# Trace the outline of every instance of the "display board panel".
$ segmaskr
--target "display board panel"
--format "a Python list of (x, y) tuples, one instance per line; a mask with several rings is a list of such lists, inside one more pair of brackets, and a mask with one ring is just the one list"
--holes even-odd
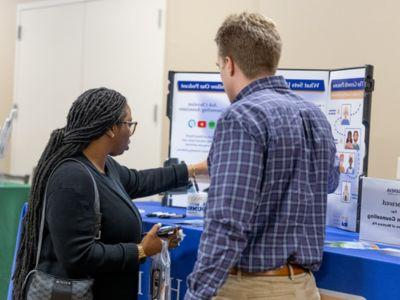
[(331, 125), (332, 132), (337, 148), (337, 157), (339, 161), (340, 179), (337, 190), (333, 193), (328, 195), (327, 224), (336, 227), (356, 232), (358, 228), (359, 198), (359, 177), (367, 174), (370, 110), (372, 67), (368, 65), (363, 67), (332, 70), (298, 70), (286, 69), (278, 70), (277, 74), (284, 76), (291, 89), (307, 100), (316, 104), (325, 114)]
[[(337, 149), (337, 159), (340, 165), (340, 181), (337, 190), (328, 196), (327, 224), (333, 226), (352, 231), (358, 230), (359, 198), (359, 176), (367, 174), (368, 156), (370, 111), (371, 93), (373, 89), (373, 66), (367, 65), (362, 67), (333, 70), (291, 69), (278, 69), (277, 74), (285, 78), (290, 88), (306, 100), (315, 104), (324, 112), (331, 126)], [(219, 73), (181, 72), (169, 72), (170, 81), (167, 114), (171, 120), (170, 135), (170, 156), (189, 163), (194, 163), (206, 159), (212, 140), (217, 120), (224, 110), (230, 103), (224, 91)], [(184, 195), (178, 195), (174, 204), (173, 198), (170, 204), (174, 206), (185, 206), (186, 202)], [(208, 179), (202, 179), (199, 184), (202, 191), (209, 185)]]

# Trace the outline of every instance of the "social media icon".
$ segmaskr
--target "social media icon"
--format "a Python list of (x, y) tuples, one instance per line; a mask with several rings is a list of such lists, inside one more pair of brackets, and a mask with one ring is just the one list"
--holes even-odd
[(200, 121), (198, 121), (197, 126), (200, 128), (205, 128), (207, 124), (207, 122), (202, 120)]
[(188, 126), (189, 128), (193, 128), (196, 127), (196, 121), (192, 119), (188, 121)]
[(212, 129), (214, 129), (216, 126), (216, 122), (214, 121), (209, 121), (208, 123), (208, 127)]

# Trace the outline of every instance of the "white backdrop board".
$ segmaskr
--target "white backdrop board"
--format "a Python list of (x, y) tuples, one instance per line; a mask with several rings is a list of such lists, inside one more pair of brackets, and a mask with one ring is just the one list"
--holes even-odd
[[(324, 113), (330, 123), (337, 148), (337, 156), (340, 163), (340, 182), (336, 191), (328, 196), (327, 224), (333, 226), (352, 231), (357, 231), (359, 206), (358, 193), (358, 181), (360, 175), (366, 175), (367, 169), (371, 94), (373, 85), (372, 73), (373, 67), (369, 65), (363, 67), (335, 70), (313, 70), (279, 69), (276, 74), (284, 76), (291, 89), (300, 95), (306, 100), (316, 104)], [(189, 163), (200, 161), (206, 158), (209, 150), (214, 132), (215, 124), (222, 111), (230, 104), (227, 97), (223, 92), (221, 79), (218, 73), (170, 72), (169, 77), (170, 81), (167, 114), (171, 120), (170, 137), (170, 157), (174, 157)], [(202, 182), (204, 188), (209, 182)]]

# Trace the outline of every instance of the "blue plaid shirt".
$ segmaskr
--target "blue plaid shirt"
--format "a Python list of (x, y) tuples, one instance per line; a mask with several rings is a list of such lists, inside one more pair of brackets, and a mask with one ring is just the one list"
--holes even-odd
[(235, 266), (247, 272), (264, 271), (277, 268), (289, 262), (301, 265), (311, 270), (317, 270), (322, 260), (326, 213), (327, 194), (334, 191), (338, 185), (339, 171), (335, 163), (336, 150), (330, 126), (324, 114), (319, 108), (296, 95), (290, 90), (283, 77), (273, 76), (254, 81), (243, 89), (218, 121), (209, 155), (209, 169), (211, 181), (205, 216), (205, 225), (194, 270), (188, 278), (188, 289), (185, 299), (189, 300), (210, 299), (226, 279), (230, 269)]

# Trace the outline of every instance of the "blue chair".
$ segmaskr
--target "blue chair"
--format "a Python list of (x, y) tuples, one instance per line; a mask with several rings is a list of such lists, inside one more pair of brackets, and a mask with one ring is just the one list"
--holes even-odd
[(16, 246), (15, 246), (13, 262), (12, 266), (10, 279), (9, 284), (7, 300), (12, 300), (13, 283), (12, 278), (13, 274), (14, 274), (16, 259), (20, 243), (22, 231), (22, 227), (23, 225), (22, 221), (27, 211), (28, 205), (28, 203), (25, 203), (22, 208), (20, 216), (18, 229), (16, 241)]

